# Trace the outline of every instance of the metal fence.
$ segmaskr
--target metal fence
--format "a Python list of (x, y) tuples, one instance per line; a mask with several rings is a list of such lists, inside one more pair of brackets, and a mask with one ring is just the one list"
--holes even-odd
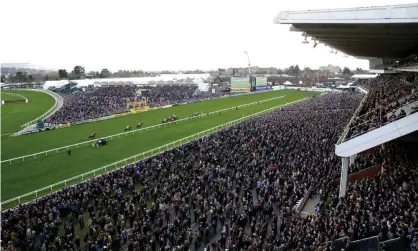
[(372, 237), (350, 242), (350, 246), (353, 250), (372, 251), (379, 251), (379, 240), (378, 236), (374, 236)]
[(389, 240), (381, 242), (379, 244), (380, 251), (409, 251), (410, 249), (410, 245), (409, 240), (400, 238), (396, 238), (396, 239)]
[(102, 167), (76, 176), (56, 183), (11, 199), (1, 202), (2, 207), (9, 204), (18, 204), (32, 200), (41, 197), (58, 190), (92, 178), (110, 171), (115, 170), (136, 162), (147, 157), (150, 157), (191, 141), (239, 123), (254, 117), (262, 115), (287, 105), (300, 102), (308, 98), (304, 98), (292, 102), (266, 109), (262, 111), (249, 115), (240, 118), (223, 124), (200, 132), (162, 146), (153, 149), (127, 158)]
[(335, 251), (341, 251), (342, 249), (346, 249), (349, 239), (348, 237), (346, 237), (338, 239), (333, 242), (332, 243)]
[[(285, 96), (284, 94), (283, 96), (277, 97), (272, 98), (250, 103), (245, 104), (220, 110), (198, 115), (198, 116), (181, 119), (163, 124), (159, 124), (143, 128), (130, 131), (107, 136), (103, 136), (108, 140), (111, 140), (115, 138), (118, 138), (132, 134), (139, 133), (167, 126), (171, 124), (176, 124), (182, 122), (204, 117), (211, 116), (237, 109), (238, 108), (242, 108), (275, 100), (284, 98)], [(57, 153), (61, 151), (68, 150), (72, 148), (85, 147), (92, 144), (97, 140), (94, 139), (78, 143), (44, 151), (36, 153), (18, 157), (5, 160), (0, 162), (2, 165), (15, 163), (18, 162), (23, 162), (29, 159), (36, 159), (37, 157), (46, 156)]]
[(359, 251), (410, 251), (410, 246), (408, 240), (399, 238), (394, 239), (385, 241), (379, 242), (379, 236), (371, 236), (373, 237), (366, 238), (359, 240), (354, 241), (350, 241), (348, 237), (345, 237), (321, 244), (321, 246), (331, 245), (334, 251), (348, 250)]
[(345, 139), (351, 127), (351, 123), (352, 124), (362, 108), (365, 101), (366, 101), (367, 97), (368, 94), (366, 94), (355, 111), (353, 115), (348, 123), (344, 129), (343, 133), (342, 134), (339, 139), (338, 138), (337, 144), (341, 144)]

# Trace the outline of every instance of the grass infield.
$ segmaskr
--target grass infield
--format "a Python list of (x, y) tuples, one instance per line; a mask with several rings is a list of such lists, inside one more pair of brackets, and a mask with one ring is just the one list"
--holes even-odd
[[(11, 103), (7, 103), (1, 106), (1, 135), (12, 133), (20, 130), (22, 125), (40, 116), (44, 113), (48, 111), (55, 103), (54, 98), (47, 94), (41, 92), (31, 91), (16, 91), (6, 91), (9, 93), (14, 93), (19, 94), (24, 96), (28, 99), (28, 103), (23, 102)], [(3, 93), (1, 96), (2, 99), (6, 97), (13, 100), (20, 100), (21, 98), (14, 96), (8, 95)], [(8, 137), (2, 136), (2, 141)], [(6, 148), (2, 143), (2, 147)]]
[(0, 100), (11, 101), (24, 101), (24, 98), (22, 97), (11, 95), (8, 94), (11, 93), (13, 94), (13, 92), (9, 91), (7, 92), (1, 92), (0, 95)]
[(130, 125), (135, 129), (136, 124), (141, 121), (144, 127), (148, 127), (152, 125), (160, 124), (163, 119), (175, 114), (181, 119), (190, 116), (196, 112), (205, 113), (245, 104), (258, 101), (280, 96), (297, 94), (299, 91), (291, 90), (283, 90), (233, 97), (213, 100), (190, 104), (173, 107), (159, 110), (155, 110), (96, 122), (84, 124), (56, 130), (33, 134), (15, 137), (11, 136), (3, 136), (1, 139), (2, 149), (1, 160), (3, 160), (44, 151), (89, 140), (88, 136), (93, 133), (97, 133), (96, 138), (103, 137), (124, 132), (125, 127)]
[[(108, 145), (99, 148), (85, 147), (72, 150), (71, 157), (64, 152), (10, 165), (3, 165), (1, 172), (2, 176), (1, 193), (3, 201), (80, 174), (131, 156), (160, 146), (241, 117), (255, 113), (269, 108), (314, 95), (310, 92), (292, 91), (286, 90), (209, 101), (159, 110), (103, 121), (42, 133), (25, 136), (14, 137), (12, 141), (26, 141), (26, 143), (12, 143), (25, 146), (21, 149), (15, 146), (19, 153), (25, 152), (24, 148), (29, 147), (32, 151), (44, 143), (49, 146), (42, 149), (50, 149), (52, 145), (57, 147), (86, 140), (88, 135), (93, 132), (97, 132), (99, 137), (121, 132), (126, 125), (134, 125), (139, 121), (144, 122), (144, 126), (160, 123), (163, 118), (175, 114), (180, 118), (184, 118), (196, 112), (204, 113), (278, 96), (287, 95), (284, 98), (212, 116), (172, 125), (152, 131), (148, 131), (123, 137), (109, 141)], [(11, 151), (6, 140), (2, 150)], [(63, 142), (59, 139), (70, 138)], [(13, 154), (18, 156), (23, 154)]]

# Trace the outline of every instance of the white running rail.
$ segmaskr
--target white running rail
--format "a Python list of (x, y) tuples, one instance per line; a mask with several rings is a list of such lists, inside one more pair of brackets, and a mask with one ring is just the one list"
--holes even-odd
[(28, 99), (26, 97), (20, 94), (7, 92), (2, 92), (2, 94), (12, 96), (18, 97), (24, 99), (26, 102)]
[[(114, 138), (119, 138), (126, 135), (138, 133), (147, 131), (166, 126), (170, 124), (177, 123), (194, 119), (203, 117), (212, 116), (217, 114), (222, 113), (239, 108), (241, 108), (275, 100), (284, 98), (286, 95), (281, 96), (254, 102), (245, 104), (237, 106), (215, 111), (203, 114), (193, 117), (189, 117), (182, 119), (170, 122), (163, 124), (159, 124), (143, 128), (130, 131), (107, 136), (99, 137), (102, 138), (106, 138), (107, 140), (111, 140)], [(63, 150), (68, 150), (71, 148), (77, 148), (81, 146), (85, 147), (93, 143), (97, 140), (95, 139), (90, 140), (78, 143), (44, 151), (36, 153), (18, 157), (5, 160), (0, 162), (2, 165), (7, 164), (11, 164), (17, 161), (22, 162), (30, 158), (36, 159), (39, 156), (47, 156), (48, 154), (57, 153)]]
[(35, 89), (23, 89), (26, 90), (40, 92), (46, 93), (54, 98), (55, 103), (54, 104), (50, 109), (37, 118), (21, 126), (21, 128), (26, 128), (29, 126), (34, 124), (39, 120), (47, 118), (51, 113), (53, 111), (57, 108), (58, 104), (57, 94), (54, 93), (50, 91)]
[[(281, 105), (266, 109), (262, 111), (242, 117), (238, 119), (220, 125), (200, 132), (181, 139), (136, 155), (132, 156), (110, 164), (94, 170), (73, 177), (56, 183), (39, 189), (1, 202), (1, 206), (17, 201), (19, 205), (22, 199), (30, 196), (34, 197), (28, 201), (40, 198), (57, 190), (65, 188), (95, 177), (97, 175), (101, 175), (109, 171), (112, 171), (136, 162), (142, 159), (156, 155), (174, 148), (191, 141), (234, 125), (254, 117), (259, 116), (285, 106), (305, 100), (309, 98), (304, 98)], [(40, 192), (44, 193), (39, 197)]]

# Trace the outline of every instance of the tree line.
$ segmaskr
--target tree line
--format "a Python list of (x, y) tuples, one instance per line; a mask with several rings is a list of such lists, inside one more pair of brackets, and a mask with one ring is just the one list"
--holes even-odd
[[(100, 71), (86, 71), (85, 66), (77, 65), (69, 72), (65, 69), (60, 69), (57, 71), (50, 71), (46, 73), (42, 71), (38, 73), (32, 69), (30, 71), (23, 69), (17, 69), (17, 71), (11, 71), (8, 76), (4, 75), (4, 71), (2, 68), (1, 83), (34, 82), (39, 82), (51, 80), (61, 80), (66, 79), (71, 80), (105, 78), (118, 78), (141, 77), (152, 77), (161, 74), (174, 74), (178, 72), (171, 71), (149, 72), (138, 70), (131, 71), (127, 70), (120, 70), (113, 72), (106, 68), (104, 68)], [(325, 71), (315, 70), (308, 67), (300, 68), (299, 65), (292, 65), (283, 69), (271, 67), (270, 68), (252, 67), (251, 70), (253, 74), (286, 74), (291, 76), (306, 77), (311, 77), (321, 73), (321, 75), (331, 76), (333, 73)], [(248, 75), (248, 68), (230, 68), (226, 69), (222, 68), (218, 68), (217, 70), (208, 71), (198, 70), (181, 71), (185, 74), (194, 74), (209, 73), (215, 75), (238, 76), (244, 76)], [(365, 73), (365, 71), (359, 68), (352, 70), (347, 67), (339, 69), (338, 75), (347, 77), (353, 74)]]

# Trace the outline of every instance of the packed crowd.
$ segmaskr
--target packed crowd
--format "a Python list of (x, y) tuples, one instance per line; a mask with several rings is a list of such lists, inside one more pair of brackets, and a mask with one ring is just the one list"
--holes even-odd
[(152, 87), (148, 89), (148, 91), (143, 93), (142, 98), (147, 100), (149, 106), (153, 107), (160, 106), (171, 105), (188, 102), (192, 102), (204, 99), (215, 98), (226, 95), (230, 94), (226, 92), (217, 92), (213, 93), (209, 91), (203, 92), (198, 90), (198, 86), (194, 85), (178, 85), (174, 86), (168, 85), (164, 85), (162, 86)]
[(404, 109), (399, 110), (401, 107), (418, 101), (418, 95), (417, 91), (418, 85), (418, 81), (410, 83), (402, 80), (402, 76), (390, 76), (383, 75), (374, 79), (362, 80), (359, 84), (369, 90), (365, 101), (355, 120), (351, 124), (346, 139), (349, 139), (363, 134), (406, 116), (407, 114)]
[(141, 103), (152, 107), (177, 104), (187, 102), (192, 102), (207, 99), (219, 97), (230, 94), (225, 92), (200, 92), (197, 86), (186, 86), (176, 85), (174, 86), (159, 86), (150, 88), (140, 96), (137, 95), (135, 86), (116, 86), (118, 87), (85, 88), (85, 91), (79, 91), (71, 93), (61, 93), (64, 99), (64, 104), (62, 108), (52, 116), (45, 122), (57, 124), (73, 123), (107, 116), (120, 113), (127, 112), (129, 108), (128, 104), (134, 102), (145, 101)]
[(385, 61), (384, 64), (385, 69), (387, 67), (399, 68), (404, 67), (418, 66), (418, 55), (415, 54), (408, 57), (406, 59), (398, 60)]
[(114, 87), (88, 88), (85, 92), (80, 91), (67, 94), (62, 94), (64, 101), (63, 107), (50, 117), (46, 122), (56, 124), (75, 123), (80, 121), (102, 117), (124, 112), (127, 110), (127, 102), (133, 101), (136, 95), (135, 88), (134, 86), (119, 86)]
[(334, 170), (338, 169), (340, 163), (334, 152), (334, 144), (359, 103), (362, 96), (353, 94), (330, 94), (316, 97), (287, 109), (273, 112), (237, 125), (116, 171), (63, 190), (34, 202), (2, 213), (2, 247), (13, 251), (17, 245), (22, 250), (107, 250), (212, 250), (305, 250), (314, 238), (324, 242), (327, 236), (321, 232), (325, 226), (319, 223), (317, 232), (300, 231), (310, 225), (315, 230), (315, 224), (309, 223), (302, 227), (289, 217), (296, 202), (314, 187), (326, 188), (331, 181), (324, 177), (331, 177)]
[(363, 152), (357, 156), (354, 163), (350, 163), (349, 168), (349, 173), (354, 173), (365, 169), (382, 163), (383, 155), (384, 150), (379, 147), (375, 147), (377, 148), (370, 149), (364, 152)]
[[(359, 93), (349, 93), (351, 94), (343, 93), (335, 93), (331, 92), (322, 98), (315, 99), (315, 102), (311, 102), (308, 108), (304, 103), (295, 104), (295, 105), (283, 108), (283, 110), (289, 111), (294, 110), (306, 110), (310, 111), (313, 110), (317, 111), (330, 110), (354, 110), (357, 108), (360, 101), (364, 96)], [(331, 105), (329, 103), (333, 101), (336, 104)], [(343, 96), (345, 98), (339, 98)]]
[[(415, 156), (408, 156), (406, 147), (400, 142), (391, 142), (382, 149), (382, 170), (378, 175), (363, 181), (350, 184), (347, 195), (343, 198), (339, 198), (339, 189), (333, 182), (328, 189), (324, 189), (321, 195), (320, 212), (315, 215), (311, 215), (306, 218), (294, 218), (291, 225), (292, 229), (286, 235), (286, 228), (281, 237), (286, 242), (292, 242), (305, 247), (320, 246), (321, 242), (330, 241), (344, 237), (349, 237), (350, 241), (357, 240), (373, 236), (379, 236), (379, 242), (400, 237), (402, 241), (409, 242), (413, 237), (413, 233), (418, 231), (418, 201), (416, 177), (418, 170)], [(331, 203), (325, 207), (326, 196), (331, 198)]]

